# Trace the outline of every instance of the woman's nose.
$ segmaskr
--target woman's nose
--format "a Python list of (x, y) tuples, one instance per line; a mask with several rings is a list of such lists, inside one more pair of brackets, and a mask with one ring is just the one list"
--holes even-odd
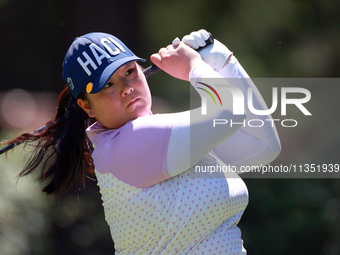
[(122, 96), (124, 97), (130, 94), (134, 91), (134, 88), (126, 84), (122, 85), (124, 86), (122, 92)]

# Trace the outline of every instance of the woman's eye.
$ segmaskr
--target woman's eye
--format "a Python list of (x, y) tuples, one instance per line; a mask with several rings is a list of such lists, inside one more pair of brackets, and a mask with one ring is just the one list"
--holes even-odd
[(127, 76), (131, 74), (132, 72), (133, 74), (134, 69), (130, 69), (126, 71), (125, 75)]
[(109, 82), (103, 87), (108, 88), (110, 87), (114, 84), (111, 82)]

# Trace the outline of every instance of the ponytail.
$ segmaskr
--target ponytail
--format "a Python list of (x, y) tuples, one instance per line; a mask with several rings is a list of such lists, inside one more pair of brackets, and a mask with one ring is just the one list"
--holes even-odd
[[(77, 101), (71, 94), (67, 86), (59, 95), (57, 112), (54, 120), (47, 122), (47, 128), (39, 132), (33, 134), (29, 133), (24, 133), (9, 143), (15, 142), (34, 143), (35, 148), (31, 157), (28, 161), (22, 172), (17, 177), (22, 177), (31, 173), (40, 166), (40, 173), (38, 177), (38, 181), (43, 182), (47, 181), (47, 185), (41, 190), (49, 194), (62, 195), (69, 189), (71, 185), (75, 188), (79, 181), (84, 186), (85, 178), (85, 174), (89, 173), (93, 175), (94, 164), (91, 156), (93, 149), (92, 145), (85, 132), (91, 121), (87, 114), (78, 106)], [(84, 99), (84, 94), (80, 94), (80, 98)]]

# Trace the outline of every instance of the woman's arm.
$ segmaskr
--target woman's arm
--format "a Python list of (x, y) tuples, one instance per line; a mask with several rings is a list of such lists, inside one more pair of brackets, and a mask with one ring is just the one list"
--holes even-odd
[[(219, 119), (224, 119), (231, 120), (235, 123), (242, 123), (245, 119), (246, 115), (233, 115), (233, 101), (230, 92), (227, 96), (220, 92), (220, 88), (216, 87), (216, 91), (221, 95), (223, 104), (221, 105), (215, 105), (212, 100), (207, 100), (207, 106), (208, 114), (204, 115), (201, 112), (201, 108), (174, 114), (173, 125), (169, 141), (167, 156), (167, 171), (170, 176), (174, 176), (190, 168), (222, 142), (231, 137), (241, 126), (241, 124), (225, 125), (214, 125), (214, 120)], [(190, 73), (190, 80), (191, 84), (195, 89), (199, 85), (202, 78), (210, 86), (215, 87), (215, 81), (222, 86), (224, 82), (227, 87), (228, 82), (208, 65), (205, 63), (195, 66)], [(203, 96), (205, 92), (197, 89), (197, 92)], [(229, 83), (229, 86), (233, 87), (233, 83)]]
[[(218, 145), (213, 151), (219, 158), (227, 164), (233, 165), (238, 167), (245, 166), (258, 166), (267, 164), (274, 160), (279, 154), (281, 150), (280, 142), (275, 125), (272, 119), (271, 115), (256, 115), (251, 112), (248, 107), (248, 88), (251, 88), (254, 108), (258, 110), (268, 110), (266, 104), (257, 88), (235, 57), (232, 57), (231, 62), (218, 72), (228, 80), (233, 80), (235, 85), (241, 89), (245, 97), (245, 108), (247, 112), (247, 117), (245, 121), (245, 126), (242, 126), (232, 137)], [(253, 119), (260, 120), (264, 123), (262, 127), (253, 127), (249, 126), (248, 121)], [(259, 120), (250, 125), (259, 125)]]
[[(230, 63), (223, 68), (219, 73), (225, 77), (229, 77), (228, 83), (240, 88), (245, 96), (245, 108), (247, 115), (246, 120), (240, 120), (246, 125), (238, 125), (236, 130), (231, 128), (229, 124), (212, 126), (213, 119), (225, 119), (230, 121), (232, 115), (222, 117), (209, 115), (204, 124), (198, 119), (193, 119), (192, 116), (200, 116), (196, 111), (200, 111), (201, 108), (181, 113), (177, 113), (174, 119), (173, 126), (168, 146), (167, 161), (167, 170), (170, 176), (174, 176), (186, 170), (206, 155), (209, 149), (213, 146), (212, 152), (227, 164), (233, 165), (239, 168), (242, 166), (258, 166), (267, 164), (274, 160), (280, 153), (281, 147), (278, 135), (274, 124), (270, 115), (256, 115), (250, 112), (247, 103), (247, 88), (252, 88), (253, 104), (256, 109), (261, 110), (267, 109), (266, 105), (261, 95), (256, 87), (235, 57), (232, 57)], [(252, 127), (248, 125), (248, 121), (252, 119), (263, 120), (263, 127)], [(214, 77), (211, 71), (205, 74)]]
[[(215, 39), (215, 44), (207, 47), (200, 52), (204, 60), (222, 76), (227, 79), (229, 83), (241, 89), (244, 96), (244, 106), (247, 113), (247, 117), (242, 127), (227, 140), (220, 140), (220, 144), (215, 147), (212, 152), (219, 157), (227, 164), (238, 166), (255, 166), (264, 165), (270, 162), (276, 158), (280, 152), (281, 148), (277, 132), (270, 115), (258, 116), (250, 112), (247, 104), (248, 100), (247, 90), (251, 87), (254, 108), (260, 110), (265, 110), (267, 107), (261, 95), (255, 85), (250, 79), (248, 75), (228, 48)], [(194, 124), (185, 122), (191, 118), (184, 113), (178, 117), (177, 121), (174, 125), (170, 138), (167, 160), (168, 173), (172, 176), (177, 174), (191, 166), (191, 162), (195, 162), (195, 155), (202, 155), (198, 151), (200, 150), (196, 143), (196, 137), (190, 135), (190, 129), (184, 126)], [(182, 39), (193, 48), (195, 48), (197, 39), (201, 33), (192, 33)], [(248, 120), (255, 119), (263, 121), (264, 125), (261, 127), (252, 127), (248, 125)], [(187, 155), (186, 151), (190, 151), (190, 161), (179, 155)], [(201, 134), (206, 134), (207, 129), (203, 128), (200, 131)], [(178, 146), (178, 141), (181, 141), (182, 146)], [(225, 127), (227, 125), (220, 125)]]

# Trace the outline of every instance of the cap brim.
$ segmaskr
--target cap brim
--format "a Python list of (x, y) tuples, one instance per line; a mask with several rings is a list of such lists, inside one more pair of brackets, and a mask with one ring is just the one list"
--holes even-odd
[[(93, 88), (91, 92), (89, 93), (92, 94), (97, 93), (101, 91), (107, 83), (110, 78), (115, 71), (123, 65), (129, 62), (134, 61), (139, 61), (144, 62), (147, 60), (138, 57), (136, 56), (129, 56), (131, 57), (126, 57), (115, 61), (113, 62), (105, 68), (103, 72), (93, 81)], [(86, 90), (82, 92), (86, 93)]]

